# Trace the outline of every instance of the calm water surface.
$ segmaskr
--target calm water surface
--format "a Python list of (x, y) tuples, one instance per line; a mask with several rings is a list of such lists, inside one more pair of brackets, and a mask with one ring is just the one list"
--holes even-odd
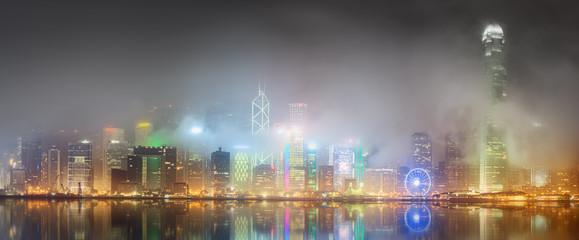
[(0, 199), (0, 239), (558, 239), (579, 239), (579, 206), (572, 204), (542, 203), (529, 204), (499, 205), (415, 204), (394, 202), (379, 204), (364, 204), (309, 202), (257, 202), (211, 201), (119, 200), (92, 200), (72, 201)]

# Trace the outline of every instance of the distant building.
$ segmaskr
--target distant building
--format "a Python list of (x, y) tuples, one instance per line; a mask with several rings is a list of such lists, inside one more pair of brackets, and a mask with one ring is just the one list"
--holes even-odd
[(245, 191), (250, 189), (251, 179), (251, 167), (248, 153), (238, 152), (234, 154), (233, 171), (233, 185), (235, 190), (241, 190)]
[(318, 190), (321, 191), (325, 191), (330, 192), (334, 191), (334, 166), (323, 165), (318, 167)]
[(406, 195), (407, 193), (405, 186), (405, 180), (407, 175), (410, 171), (410, 168), (406, 166), (400, 166), (396, 172), (396, 192), (399, 194)]
[(88, 193), (92, 191), (94, 182), (93, 183), (94, 176), (92, 160), (92, 144), (87, 141), (83, 141), (76, 143), (69, 143), (68, 148), (68, 187), (71, 192), (76, 193)]
[(204, 185), (205, 181), (204, 179), (205, 173), (204, 175), (205, 170), (206, 158), (203, 152), (198, 151), (191, 149), (186, 152), (185, 163), (184, 162), (185, 173), (185, 180), (188, 185), (191, 192), (200, 192), (205, 189)]
[(25, 179), (27, 183), (34, 185), (39, 185), (41, 178), (41, 172), (42, 150), (42, 138), (40, 129), (32, 128), (25, 132), (26, 133), (22, 136), (21, 145), (21, 160), (23, 169), (25, 169)]
[(225, 193), (230, 185), (230, 153), (223, 151), (220, 147), (219, 150), (211, 154), (211, 171), (213, 183), (213, 194), (221, 194)]
[(134, 154), (129, 156), (128, 157), (128, 177), (130, 181), (138, 181), (139, 172), (143, 180), (141, 183), (147, 190), (159, 190), (165, 192), (171, 192), (173, 185), (176, 181), (176, 169), (177, 149), (174, 147), (162, 146), (164, 147), (151, 147), (139, 146), (134, 148)]
[(465, 134), (450, 134), (450, 133), (445, 136), (445, 157), (444, 174), (446, 177), (446, 187), (448, 191), (464, 190), (468, 190), (467, 178), (468, 172), (468, 167), (465, 161)]
[(367, 169), (364, 173), (363, 180), (364, 188), (366, 192), (376, 194), (390, 194), (395, 193), (396, 189), (395, 190), (396, 184), (396, 171), (393, 169)]
[(255, 167), (254, 174), (254, 180), (253, 189), (256, 194), (272, 194), (275, 190), (275, 167), (268, 165), (259, 165)]
[(354, 148), (349, 142), (344, 144), (338, 144), (330, 146), (330, 155), (331, 153), (330, 165), (334, 165), (334, 189), (338, 190), (343, 189), (344, 185), (343, 180), (346, 178), (352, 178), (354, 175), (354, 169), (355, 155)]
[(127, 170), (127, 156), (133, 154), (133, 148), (129, 146), (126, 141), (112, 141), (107, 144), (106, 148), (105, 157), (105, 180), (104, 189), (108, 191), (108, 190), (112, 190), (111, 181), (111, 171), (114, 169)]
[(288, 161), (287, 169), (289, 172), (289, 191), (293, 193), (294, 192), (304, 191), (305, 179), (304, 154), (304, 146), (303, 133), (298, 129), (291, 129), (289, 133), (288, 145), (286, 150), (288, 159), (285, 160)]
[(306, 166), (305, 185), (305, 190), (308, 191), (316, 191), (318, 190), (317, 177), (317, 146), (312, 145), (307, 147), (306, 151), (305, 168)]
[(47, 179), (48, 177), (48, 186), (49, 190), (54, 191), (58, 190), (60, 188), (60, 184), (64, 184), (65, 183), (61, 180), (63, 176), (60, 176), (61, 168), (60, 170), (61, 162), (61, 151), (54, 146), (51, 146), (47, 153), (48, 174)]
[(136, 125), (135, 132), (135, 146), (150, 146), (151, 139), (151, 135), (153, 131), (153, 124), (149, 122), (141, 122)]
[(426, 133), (418, 132), (412, 135), (412, 157), (411, 168), (421, 168), (425, 170), (430, 173), (432, 170), (432, 142), (431, 137)]
[(308, 105), (304, 103), (290, 103), (289, 106), (289, 118), (290, 128), (293, 129), (297, 129), (303, 131), (305, 131), (306, 124), (308, 117)]

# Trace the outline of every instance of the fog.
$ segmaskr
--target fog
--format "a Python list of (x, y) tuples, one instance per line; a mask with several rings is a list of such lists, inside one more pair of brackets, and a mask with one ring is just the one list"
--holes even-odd
[[(197, 137), (184, 134), (191, 126), (202, 122), (208, 109), (217, 107), (249, 122), (252, 100), (257, 94), (258, 76), (264, 76), (267, 95), (271, 104), (271, 121), (283, 123), (287, 121), (289, 102), (304, 102), (309, 105), (310, 119), (306, 140), (328, 145), (345, 138), (359, 138), (365, 150), (373, 153), (369, 167), (397, 166), (409, 155), (411, 135), (415, 132), (428, 132), (433, 138), (435, 163), (444, 158), (444, 134), (453, 131), (476, 131), (486, 107), (488, 88), (481, 59), (481, 36), (484, 25), (492, 21), (499, 23), (505, 31), (509, 98), (503, 109), (508, 128), (510, 163), (521, 165), (578, 164), (579, 110), (575, 105), (578, 101), (579, 34), (574, 23), (579, 22), (575, 8), (556, 4), (542, 5), (530, 2), (504, 3), (500, 1), (454, 1), (439, 5), (424, 1), (405, 1), (400, 4), (331, 2), (185, 4), (125, 3), (10, 3), (0, 10), (0, 77), (4, 86), (0, 89), (0, 145), (6, 148), (14, 147), (18, 136), (30, 125), (40, 124), (45, 132), (60, 129), (77, 129), (88, 132), (111, 126), (131, 129), (154, 106), (180, 105), (189, 107), (177, 130), (161, 129), (155, 133), (178, 142)], [(234, 126), (221, 126), (220, 130), (204, 134), (204, 140), (219, 147), (252, 142), (245, 132)]]

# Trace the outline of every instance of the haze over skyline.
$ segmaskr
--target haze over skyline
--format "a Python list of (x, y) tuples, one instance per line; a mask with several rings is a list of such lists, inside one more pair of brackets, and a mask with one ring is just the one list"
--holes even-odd
[[(480, 37), (485, 25), (490, 22), (498, 22), (505, 32), (510, 104), (507, 108), (510, 135), (514, 141), (511, 159), (519, 164), (578, 163), (579, 151), (575, 149), (579, 142), (579, 109), (573, 106), (578, 102), (579, 55), (576, 8), (549, 3), (487, 1), (465, 4), (458, 0), (437, 6), (420, 0), (396, 4), (374, 3), (360, 4), (344, 3), (232, 3), (159, 5), (152, 3), (42, 3), (38, 4), (10, 3), (0, 10), (0, 75), (4, 87), (0, 88), (0, 146), (15, 146), (16, 138), (31, 124), (40, 124), (43, 129), (68, 129), (97, 130), (109, 125), (130, 129), (150, 107), (172, 104), (186, 106), (201, 117), (207, 108), (220, 107), (232, 112), (245, 108), (249, 119), (251, 101), (257, 93), (258, 74), (266, 76), (267, 86), (266, 93), (271, 103), (272, 122), (286, 122), (288, 102), (305, 102), (309, 104), (313, 140), (330, 142), (351, 137), (363, 139), (367, 152), (376, 150), (377, 158), (386, 163), (401, 161), (408, 153), (411, 133), (420, 131), (432, 133), (435, 144), (435, 155), (441, 156), (444, 133), (467, 126), (475, 127), (485, 105), (488, 90), (484, 77)], [(384, 166), (382, 161), (369, 166)]]

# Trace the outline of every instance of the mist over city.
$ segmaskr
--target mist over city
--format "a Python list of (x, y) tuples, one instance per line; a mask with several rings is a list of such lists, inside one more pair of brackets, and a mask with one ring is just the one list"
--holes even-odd
[(425, 239), (574, 239), (579, 233), (579, 110), (579, 3), (559, 1), (471, 1), (467, 0), (341, 1), (213, 1), (207, 2), (173, 1), (4, 1), (0, 9), (0, 239)]
[[(454, 2), (436, 6), (415, 1), (401, 5), (376, 3), (358, 4), (344, 2), (321, 4), (294, 3), (276, 4), (172, 4), (160, 6), (150, 3), (133, 6), (127, 3), (91, 4), (87, 7), (74, 3), (28, 5), (13, 3), (3, 9), (2, 72), (2, 146), (14, 147), (16, 138), (30, 125), (41, 125), (44, 132), (77, 129), (86, 134), (107, 126), (129, 129), (152, 108), (171, 105), (189, 107), (190, 118), (202, 119), (209, 108), (218, 108), (225, 113), (234, 114), (238, 124), (250, 124), (251, 101), (255, 96), (260, 78), (266, 83), (266, 95), (271, 100), (271, 122), (287, 123), (287, 103), (304, 102), (310, 106), (311, 140), (330, 144), (343, 138), (360, 138), (366, 150), (376, 154), (368, 164), (380, 167), (399, 163), (408, 155), (410, 137), (413, 132), (429, 132), (433, 137), (435, 162), (443, 157), (444, 134), (453, 130), (474, 128), (484, 111), (486, 90), (479, 38), (486, 23), (497, 22), (505, 29), (507, 57), (509, 103), (507, 116), (512, 142), (510, 152), (517, 164), (577, 163), (577, 110), (571, 105), (576, 103), (577, 52), (573, 10), (551, 5), (544, 8), (536, 4), (525, 5), (525, 11), (514, 12), (508, 10), (520, 7), (518, 3), (504, 4), (496, 10), (497, 2), (478, 3), (467, 7)], [(233, 130), (214, 143), (225, 147), (245, 132)], [(561, 11), (555, 16), (546, 13)]]

